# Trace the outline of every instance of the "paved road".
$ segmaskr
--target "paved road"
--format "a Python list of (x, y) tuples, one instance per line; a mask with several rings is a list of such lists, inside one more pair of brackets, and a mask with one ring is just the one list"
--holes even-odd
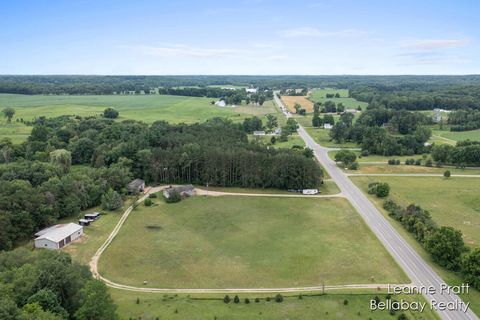
[[(440, 294), (440, 289), (444, 282), (422, 258), (400, 235), (385, 218), (373, 204), (347, 176), (328, 156), (329, 149), (321, 146), (313, 140), (303, 127), (300, 127), (298, 132), (308, 147), (314, 150), (317, 159), (336, 183), (344, 195), (349, 200), (385, 247), (410, 278), (415, 286), (422, 287), (428, 287), (433, 286), (436, 290), (436, 294), (423, 294), (428, 301), (435, 301), (445, 303), (456, 303), (463, 302), (456, 294)], [(468, 312), (464, 312), (460, 310), (446, 311), (448, 310), (436, 310), (442, 319), (478, 319), (469, 308)], [(275, 101), (280, 107), (284, 107), (280, 100), (274, 93)]]

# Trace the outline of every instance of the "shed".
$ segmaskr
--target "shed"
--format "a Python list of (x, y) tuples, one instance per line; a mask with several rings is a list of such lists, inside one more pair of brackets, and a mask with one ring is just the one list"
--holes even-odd
[(136, 179), (132, 181), (127, 185), (127, 189), (129, 193), (139, 193), (144, 191), (145, 187), (145, 181), (137, 178), (138, 179)]
[(53, 250), (62, 248), (83, 235), (83, 226), (73, 223), (66, 224), (59, 224), (42, 230), (36, 233), (41, 235), (34, 240), (35, 248), (44, 248)]
[(85, 214), (84, 219), (91, 221), (95, 220), (99, 218), (100, 218), (100, 213), (96, 212), (91, 213)]
[(189, 197), (194, 195), (195, 194), (195, 190), (194, 186), (190, 184), (191, 185), (185, 185), (171, 186), (163, 190), (163, 194), (165, 198), (169, 198), (172, 191), (174, 190), (178, 192), (182, 197)]
[(332, 129), (332, 125), (329, 123), (325, 123), (324, 125), (324, 129)]
[(253, 134), (255, 136), (264, 136), (266, 135), (265, 131), (254, 131)]
[(93, 221), (92, 220), (86, 219), (79, 219), (78, 222), (78, 224), (82, 226), (86, 226), (91, 225), (89, 224)]

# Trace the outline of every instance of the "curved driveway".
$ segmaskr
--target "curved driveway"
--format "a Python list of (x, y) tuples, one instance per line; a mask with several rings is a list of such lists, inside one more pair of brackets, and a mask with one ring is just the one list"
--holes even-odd
[[(423, 259), (400, 235), (386, 219), (382, 214), (352, 181), (339, 169), (334, 161), (329, 158), (328, 153), (329, 149), (321, 146), (315, 142), (301, 125), (298, 132), (308, 147), (314, 150), (316, 158), (328, 173), (333, 180), (337, 184), (341, 191), (357, 210), (371, 229), (389, 252), (410, 278), (415, 286), (420, 287), (435, 287), (436, 294), (425, 294), (427, 301), (434, 301), (444, 303), (456, 303), (463, 302), (456, 294), (440, 294), (441, 285), (445, 283), (440, 277)], [(466, 312), (459, 310), (436, 310), (442, 319), (478, 319), (470, 309)], [(279, 106), (284, 106), (281, 102), (274, 93), (275, 101)]]

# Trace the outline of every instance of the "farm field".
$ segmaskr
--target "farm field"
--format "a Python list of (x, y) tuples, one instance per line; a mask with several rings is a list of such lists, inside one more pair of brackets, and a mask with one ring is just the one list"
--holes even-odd
[[(369, 181), (368, 177), (351, 177), (352, 181), (359, 186), (375, 205), (384, 216), (400, 234), (415, 250), (439, 275), (448, 285), (453, 286), (461, 285), (464, 281), (461, 275), (447, 270), (437, 265), (432, 259), (430, 255), (414, 237), (397, 221), (388, 216), (387, 212), (383, 208), (384, 199), (380, 199), (367, 193), (368, 181)], [(480, 291), (472, 289), (468, 293), (458, 294), (465, 302), (470, 302), (471, 309), (476, 313), (480, 313)], [(389, 178), (375, 179), (372, 179), (376, 181), (387, 181), (390, 185), (390, 180), (395, 177), (387, 177)], [(414, 178), (407, 178), (398, 178), (401, 179), (439, 179), (434, 181), (439, 181), (443, 178)], [(436, 194), (431, 198), (436, 200), (440, 197)], [(466, 178), (457, 178), (457, 180), (463, 181)], [(424, 207), (421, 203), (416, 204)], [(381, 177), (373, 177), (377, 178)]]
[(432, 132), (434, 136), (439, 136), (448, 139), (456, 141), (467, 140), (467, 139), (474, 140), (480, 140), (480, 129), (476, 129), (478, 130), (466, 131), (457, 132), (447, 131), (435, 130)]
[(31, 95), (0, 94), (0, 109), (7, 106), (12, 107), (17, 111), (11, 124), (7, 124), (4, 118), (0, 119), (0, 138), (10, 137), (17, 143), (24, 141), (29, 135), (31, 128), (15, 121), (17, 119), (31, 120), (39, 116), (54, 117), (62, 115), (72, 115), (91, 116), (100, 115), (106, 107), (115, 107), (120, 113), (119, 120), (131, 119), (151, 123), (158, 120), (163, 120), (173, 123), (189, 123), (200, 122), (213, 117), (227, 117), (235, 121), (240, 121), (249, 116), (254, 115), (259, 116), (277, 112), (272, 101), (266, 101), (263, 106), (248, 106), (242, 105), (235, 108), (210, 105), (211, 98), (158, 95), (117, 95), (53, 96)]
[[(328, 284), (372, 283), (392, 283), (410, 282), (347, 201), (343, 199), (319, 199), (221, 196), (223, 197), (193, 197), (176, 204), (167, 204), (157, 199), (158, 205), (150, 207), (141, 206), (132, 214), (115, 239), (105, 252), (99, 262), (99, 272), (108, 279), (119, 283), (143, 287), (143, 282), (147, 281), (147, 287), (189, 288), (262, 287), (286, 287), (318, 284), (321, 280)], [(134, 256), (127, 253), (136, 252)]]
[[(403, 165), (405, 164), (398, 165), (376, 164), (360, 164), (359, 170), (346, 170), (347, 173), (357, 174), (411, 174), (443, 174), (447, 169), (453, 174), (465, 175), (476, 174), (480, 174), (480, 169), (467, 169), (444, 167), (441, 168), (411, 165)], [(480, 184), (480, 178), (479, 181)]]
[[(118, 306), (118, 310), (123, 319), (189, 319), (193, 320), (214, 319), (222, 320), (229, 319), (262, 319), (266, 320), (289, 319), (343, 319), (347, 320), (356, 319), (388, 320), (395, 319), (401, 313), (397, 311), (395, 316), (390, 315), (388, 311), (371, 311), (369, 307), (369, 301), (377, 295), (382, 301), (386, 301), (386, 294), (370, 291), (355, 293), (330, 293), (323, 295), (304, 295), (299, 299), (298, 294), (290, 295), (284, 295), (283, 303), (277, 303), (272, 299), (266, 302), (266, 295), (240, 294), (240, 303), (236, 304), (232, 302), (226, 305), (223, 301), (224, 295), (211, 295), (207, 297), (195, 295), (180, 295), (131, 292), (114, 289), (109, 289), (112, 297)], [(423, 314), (410, 311), (406, 311), (407, 319), (423, 319), (427, 320), (439, 318), (427, 307)], [(411, 295), (396, 296), (396, 300), (403, 299), (409, 301), (424, 301), (423, 297)], [(246, 297), (250, 300), (249, 304), (244, 303)], [(261, 300), (254, 302), (257, 297)], [(348, 304), (343, 304), (346, 299)], [(234, 294), (229, 296), (233, 298)], [(138, 297), (139, 303), (136, 303)]]
[(442, 177), (352, 177), (352, 180), (366, 192), (369, 183), (379, 181), (388, 183), (391, 189), (390, 196), (404, 206), (414, 203), (429, 211), (433, 219), (439, 225), (451, 226), (462, 231), (465, 243), (470, 246), (475, 247), (480, 246), (480, 203), (478, 196), (480, 193), (480, 184), (478, 179), (474, 178), (452, 178), (446, 179)]
[[(336, 104), (341, 103), (348, 109), (356, 109), (359, 105), (364, 111), (369, 103), (359, 101), (353, 98), (348, 97), (349, 94), (348, 89), (312, 89), (310, 99), (315, 102), (324, 102), (330, 100), (336, 103)], [(326, 98), (326, 93), (332, 93), (334, 94), (338, 92), (340, 94), (340, 98)]]
[(292, 113), (295, 113), (296, 111), (294, 107), (297, 102), (301, 107), (305, 109), (307, 113), (312, 113), (313, 111), (313, 102), (308, 99), (304, 96), (281, 96), (282, 101)]

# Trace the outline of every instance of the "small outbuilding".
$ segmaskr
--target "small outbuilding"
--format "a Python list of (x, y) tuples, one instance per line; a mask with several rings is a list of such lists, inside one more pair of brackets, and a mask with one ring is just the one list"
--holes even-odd
[(98, 219), (99, 217), (100, 219), (100, 213), (98, 212), (95, 212), (91, 213), (85, 214), (84, 219), (86, 220), (93, 221)]
[(327, 123), (324, 124), (324, 129), (332, 129), (333, 126), (331, 125), (333, 124)]
[(35, 248), (44, 248), (48, 249), (53, 250), (59, 249), (67, 245), (71, 242), (79, 238), (83, 235), (83, 226), (75, 223), (69, 223), (65, 224), (59, 224), (42, 230), (36, 233), (37, 238), (35, 238), (34, 242)]
[(92, 221), (93, 220), (83, 219), (79, 219), (78, 222), (79, 225), (84, 226), (89, 226)]
[(132, 181), (127, 185), (127, 189), (129, 193), (139, 193), (144, 192), (145, 186), (145, 181), (141, 179), (136, 179)]
[(194, 195), (195, 194), (195, 190), (194, 186), (190, 184), (191, 185), (185, 185), (171, 186), (163, 190), (163, 193), (164, 197), (168, 199), (170, 196), (172, 191), (174, 190), (178, 192), (181, 196), (182, 197), (189, 197)]

